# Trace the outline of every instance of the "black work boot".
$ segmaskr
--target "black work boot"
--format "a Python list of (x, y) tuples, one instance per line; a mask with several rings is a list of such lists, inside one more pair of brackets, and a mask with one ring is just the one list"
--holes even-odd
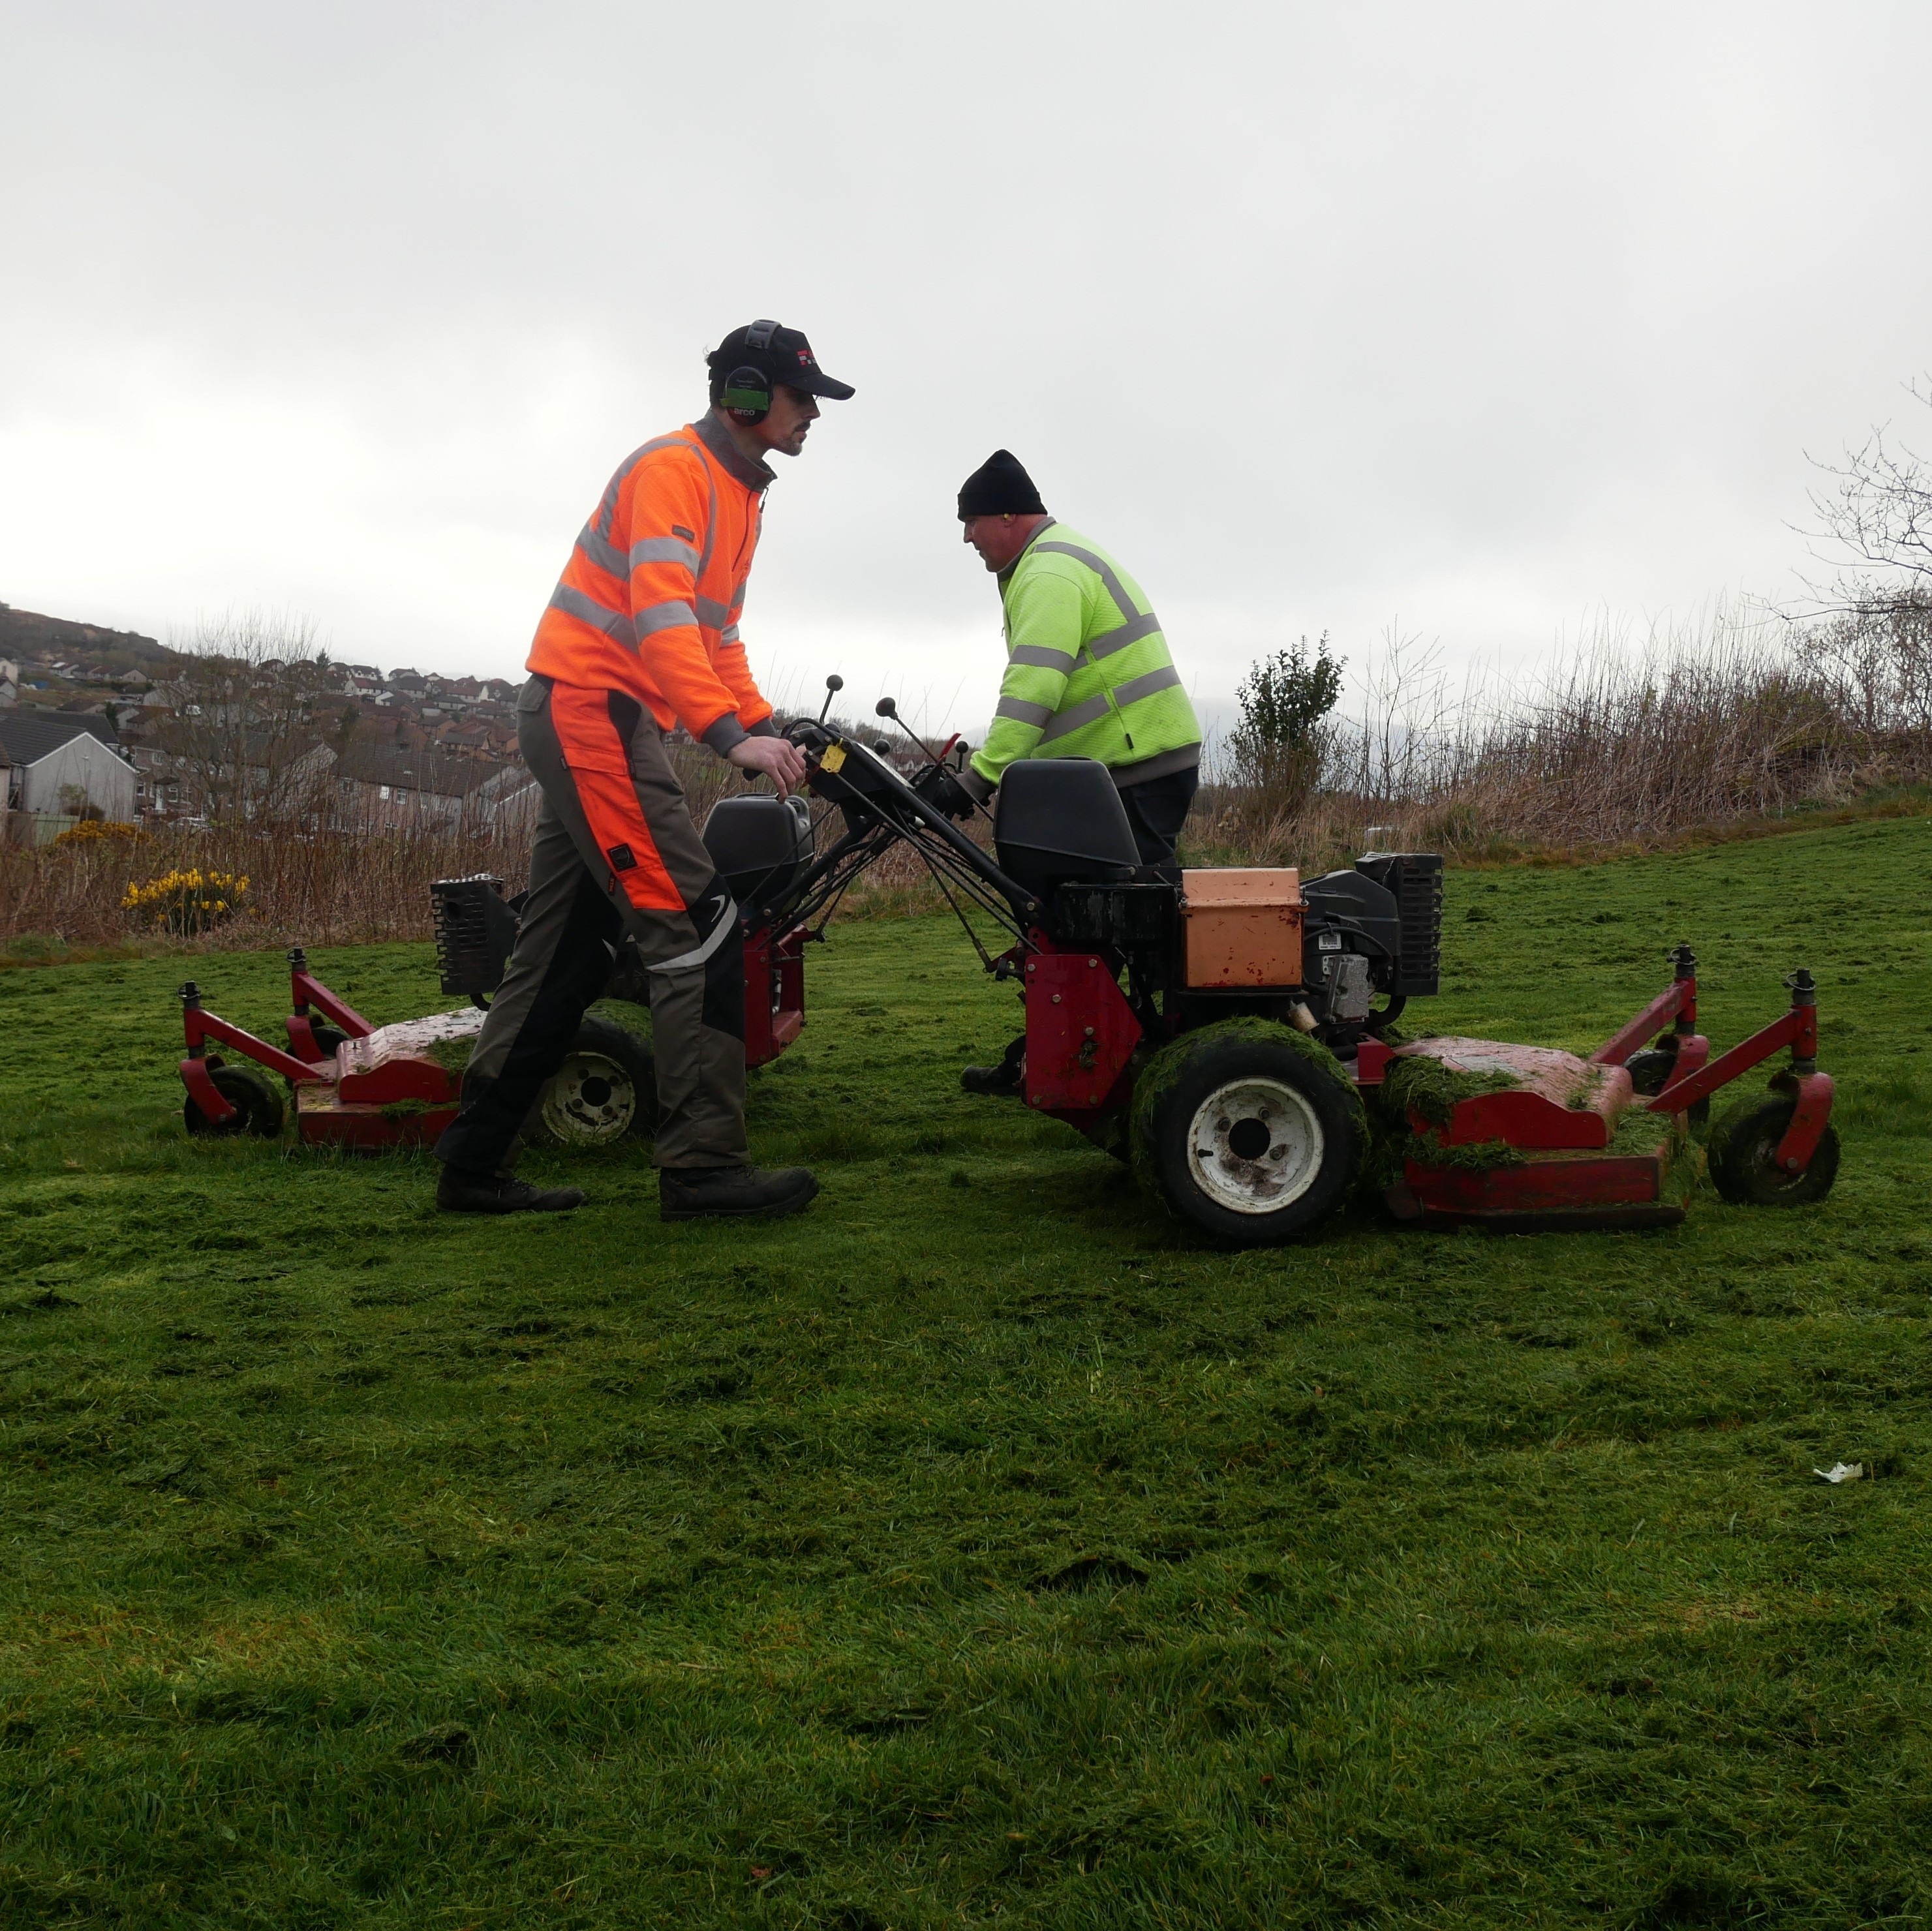
[(967, 1093), (991, 1096), (1016, 1096), (1023, 1090), (1024, 1072), (1025, 1039), (1023, 1034), (1010, 1043), (999, 1064), (992, 1067), (970, 1066), (962, 1070), (959, 1083)]
[(807, 1170), (795, 1168), (765, 1171), (748, 1165), (660, 1170), (661, 1218), (668, 1222), (709, 1217), (778, 1218), (801, 1211), (817, 1195), (818, 1183)]
[(573, 1187), (541, 1189), (507, 1173), (480, 1174), (445, 1165), (439, 1181), (436, 1203), (440, 1210), (461, 1213), (500, 1214), (522, 1212), (556, 1212), (572, 1210), (583, 1204), (586, 1197), (582, 1189)]

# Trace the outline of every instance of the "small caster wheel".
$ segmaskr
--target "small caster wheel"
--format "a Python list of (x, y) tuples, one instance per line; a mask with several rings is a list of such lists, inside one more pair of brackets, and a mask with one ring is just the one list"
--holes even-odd
[(1708, 1171), (1720, 1196), (1733, 1204), (1776, 1206), (1804, 1205), (1825, 1198), (1834, 1185), (1840, 1162), (1840, 1143), (1834, 1129), (1827, 1124), (1806, 1168), (1797, 1174), (1784, 1171), (1776, 1164), (1776, 1150), (1796, 1111), (1796, 1102), (1788, 1096), (1773, 1093), (1742, 1099), (1722, 1113), (1712, 1130), (1708, 1144)]
[(219, 1093), (238, 1110), (224, 1120), (210, 1120), (190, 1094), (184, 1099), (183, 1117), (188, 1132), (198, 1137), (229, 1137), (244, 1133), (262, 1138), (274, 1138), (280, 1134), (285, 1110), (281, 1095), (263, 1077), (237, 1066), (220, 1066), (211, 1069), (210, 1078)]

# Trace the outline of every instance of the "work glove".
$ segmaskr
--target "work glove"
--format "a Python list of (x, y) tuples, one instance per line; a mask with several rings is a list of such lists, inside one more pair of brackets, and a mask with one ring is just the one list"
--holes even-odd
[(937, 766), (920, 779), (915, 788), (920, 796), (939, 811), (956, 820), (970, 818), (976, 802), (971, 791), (962, 782), (961, 777), (941, 766)]

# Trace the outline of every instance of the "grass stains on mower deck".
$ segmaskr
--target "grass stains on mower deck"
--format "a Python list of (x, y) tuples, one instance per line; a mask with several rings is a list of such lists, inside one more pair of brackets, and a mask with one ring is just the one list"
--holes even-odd
[[(1822, 1198), (1838, 1171), (1831, 1080), (1817, 1069), (1816, 990), (1807, 970), (1792, 974), (1789, 1012), (1716, 1060), (1696, 1025), (1695, 960), (1688, 944), (1672, 951), (1672, 982), (1590, 1057), (1479, 1039), (1404, 1039), (1396, 1025), (1409, 1000), (1438, 991), (1443, 874), (1438, 854), (1377, 852), (1312, 880), (1292, 868), (1144, 868), (1111, 776), (1094, 760), (1042, 758), (1010, 766), (999, 790), (990, 856), (938, 806), (953, 739), (908, 780), (875, 748), (823, 720), (788, 727), (806, 758), (817, 818), (805, 799), (746, 795), (720, 802), (704, 826), (705, 842), (737, 903), (745, 946), (747, 1066), (769, 1063), (805, 1027), (804, 957), (852, 882), (887, 849), (904, 842), (922, 859), (992, 974), (1017, 986), (1024, 1009), (1022, 1104), (1130, 1162), (1140, 1183), (1208, 1239), (1236, 1248), (1274, 1245), (1318, 1228), (1372, 1172), (1398, 1221), (1525, 1230), (1670, 1225), (1683, 1219), (1696, 1166), (1690, 1138), (1716, 1090), (1788, 1047), (1769, 1093), (1734, 1105), (1710, 1131), (1710, 1173), (1726, 1199), (1780, 1205)], [(205, 1054), (208, 1037), (232, 1044), (292, 1083), (303, 1138), (359, 1146), (434, 1142), (460, 1099), (459, 1048), (482, 1024), (475, 1013), (374, 1030), (308, 975), (298, 949), (290, 955), (296, 1008), (285, 1054), (207, 1013), (185, 988), (190, 1130), (278, 1133), (282, 1105), (266, 1081)], [(538, 1111), (551, 1137), (568, 1145), (649, 1129), (656, 1106), (649, 1051), (626, 1029), (590, 1019)], [(485, 1006), (515, 941), (517, 910), (496, 880), (476, 877), (433, 887), (443, 989)], [(628, 941), (618, 947), (609, 995), (648, 1003), (646, 970)], [(996, 955), (974, 929), (974, 911), (1006, 935)]]

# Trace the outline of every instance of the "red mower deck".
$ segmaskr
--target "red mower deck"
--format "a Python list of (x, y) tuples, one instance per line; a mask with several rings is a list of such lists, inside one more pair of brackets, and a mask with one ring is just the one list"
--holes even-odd
[[(1832, 1082), (1816, 1070), (1816, 988), (1806, 970), (1787, 978), (1792, 1004), (1784, 1016), (1712, 1062), (1708, 1039), (1696, 1031), (1695, 958), (1688, 946), (1673, 952), (1673, 984), (1587, 1060), (1559, 1051), (1472, 1039), (1438, 1038), (1360, 1054), (1356, 1074), (1361, 1086), (1382, 1085), (1403, 1060), (1432, 1060), (1450, 1073), (1508, 1081), (1459, 1099), (1444, 1120), (1410, 1108), (1406, 1121), (1418, 1144), (1466, 1156), (1435, 1162), (1409, 1152), (1384, 1197), (1398, 1220), (1438, 1225), (1479, 1225), (1515, 1231), (1671, 1225), (1684, 1219), (1695, 1169), (1684, 1159), (1692, 1114), (1719, 1088), (1788, 1046), (1792, 1066), (1772, 1080), (1773, 1093), (1792, 1096), (1792, 1116), (1758, 1162), (1772, 1168), (1771, 1187), (1801, 1183), (1827, 1129)], [(1638, 1108), (1669, 1121), (1652, 1148), (1611, 1151), (1621, 1120)], [(1650, 1096), (1638, 1093), (1630, 1065), (1646, 1060)], [(1643, 1052), (1638, 1050), (1666, 1022), (1672, 1030)]]
[(487, 1015), (473, 1009), (428, 1017), (382, 1027), (340, 1045), (334, 1057), (334, 1080), (302, 1084), (294, 1091), (300, 1137), (308, 1144), (334, 1144), (364, 1148), (434, 1143), (456, 1114), (460, 1097), (461, 1071), (434, 1056), (434, 1048), (474, 1040)]

